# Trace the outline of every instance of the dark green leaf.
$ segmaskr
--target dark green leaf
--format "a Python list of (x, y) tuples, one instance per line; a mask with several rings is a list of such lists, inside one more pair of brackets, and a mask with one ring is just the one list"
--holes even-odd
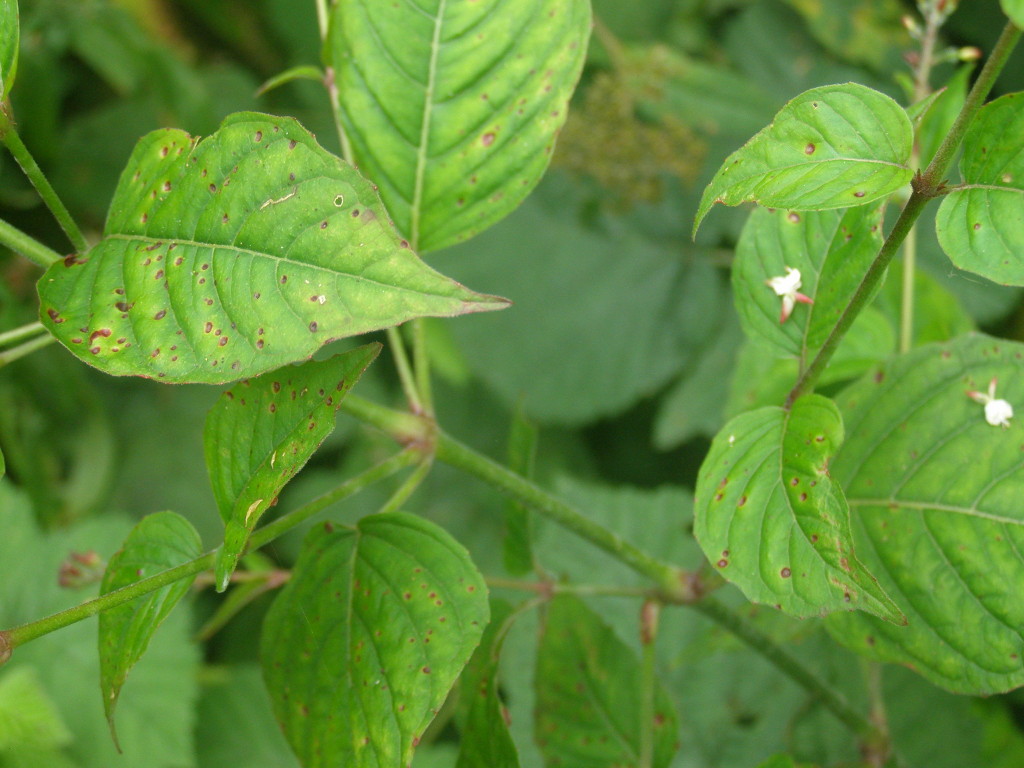
[(424, 6), (366, 2), (336, 2), (331, 18), (328, 50), (334, 68), (343, 125), (355, 162), (376, 184), (399, 229), (417, 248), (427, 252), (467, 239), (511, 212), (532, 190), (548, 165), (556, 134), (564, 122), (568, 104), (583, 63), (591, 23), (589, 3), (584, 0), (531, 0), (527, 2), (448, 3), (435, 1)]
[[(33, 667), (74, 740), (65, 748), (76, 768), (108, 768), (119, 764), (152, 768), (180, 768), (193, 762), (194, 703), (198, 693), (199, 651), (190, 638), (192, 615), (187, 602), (171, 613), (132, 672), (132, 682), (123, 689), (118, 714), (118, 732), (123, 754), (119, 755), (111, 739), (97, 685), (100, 675), (95, 621), (82, 621), (19, 647), (0, 673), (5, 675), (23, 667)], [(55, 575), (68, 552), (95, 553), (108, 558), (131, 531), (131, 523), (121, 516), (109, 513), (44, 536), (35, 526), (26, 496), (5, 480), (0, 480), (0, 520), (5, 534), (0, 539), (0, 627), (12, 627), (66, 609), (94, 596), (100, 585), (73, 590), (60, 587)], [(25, 764), (34, 768), (51, 765), (42, 761)]]
[(996, 380), (996, 396), (1016, 406), (1024, 405), (1024, 345), (972, 334), (945, 345), (924, 346), (883, 366), (843, 393), (839, 400), (851, 437), (834, 460), (832, 474), (845, 488), (854, 519), (856, 549), (910, 622), (901, 629), (859, 614), (832, 617), (828, 626), (836, 637), (861, 653), (909, 665), (934, 683), (961, 693), (993, 693), (1024, 684), (1024, 603), (1017, 585), (1024, 575), (1020, 553), (1024, 546), (1020, 500), (1024, 487), (1024, 436), (1016, 418), (1007, 430), (987, 422), (984, 406), (967, 395), (968, 390), (987, 392), (991, 381)]
[(323, 150), (295, 120), (242, 112), (228, 117), (215, 134), (199, 142), (181, 131), (168, 129), (151, 133), (139, 141), (115, 194), (101, 242), (87, 253), (55, 263), (39, 282), (43, 323), (77, 356), (114, 375), (142, 375), (170, 382), (226, 383), (306, 358), (330, 340), (396, 324), (420, 315), (449, 315), (498, 308), (504, 300), (474, 294), (425, 266), (397, 236), (372, 186), (347, 165)]
[(498, 601), (492, 605), (490, 623), (481, 642), (460, 679), (460, 706), (464, 711), (457, 768), (519, 768), (520, 763), (517, 751), (509, 733), (503, 705), (498, 694), (498, 665), (504, 638), (505, 622), (513, 611), (508, 604)]
[[(914, 276), (913, 332), (914, 346), (940, 341), (946, 341), (975, 329), (975, 324), (958, 299), (927, 272), (916, 268)], [(889, 268), (886, 282), (874, 305), (887, 316), (892, 328), (897, 328), (900, 323), (902, 296), (903, 264), (898, 259)], [(883, 356), (875, 358), (876, 363), (882, 362)]]
[(788, 103), (769, 126), (757, 134), (738, 151), (729, 156), (705, 190), (695, 220), (693, 233), (715, 202), (731, 205), (752, 201), (768, 207), (814, 210), (842, 208), (864, 204), (889, 195), (910, 181), (913, 172), (907, 165), (912, 150), (913, 130), (905, 111), (890, 97), (861, 85), (852, 83), (810, 89)]
[(1024, 155), (1017, 144), (1006, 137), (1024, 134), (1024, 92), (1006, 95), (988, 104), (980, 110), (964, 140), (960, 169), (964, 183), (945, 196), (937, 213), (936, 230), (940, 244), (955, 266), (1005, 285), (1024, 285), (1024, 229), (1018, 225), (1024, 212)]
[(1003, 10), (1015, 25), (1019, 27), (1024, 27), (1024, 0), (1000, 0), (1001, 4)]
[(835, 611), (860, 609), (899, 623), (903, 616), (854, 554), (848, 507), (841, 488), (830, 479), (829, 462), (843, 441), (843, 425), (836, 404), (820, 395), (800, 397), (788, 411), (772, 406), (739, 415), (725, 426), (714, 441), (698, 478), (695, 506), (695, 533), (708, 559), (752, 601), (771, 604), (796, 617), (820, 616)]
[(219, 511), (225, 524), (224, 544), (218, 552), (215, 569), (217, 591), (225, 589), (252, 532), (261, 516), (276, 500), (281, 490), (299, 471), (334, 428), (336, 412), (349, 391), (379, 352), (380, 344), (370, 344), (324, 361), (310, 361), (300, 366), (283, 368), (240, 383), (224, 393), (208, 414), (204, 431), (206, 461)]
[(0, 99), (6, 99), (14, 83), (17, 69), (20, 38), (19, 10), (17, 0), (0, 0)]
[[(875, 206), (850, 208), (843, 216), (834, 211), (808, 212), (783, 211), (759, 208), (752, 212), (736, 250), (733, 274), (735, 304), (745, 330), (750, 337), (768, 343), (779, 353), (809, 359), (820, 349), (859, 285), (864, 273), (882, 245), (881, 220), (882, 208)], [(811, 305), (797, 303), (786, 321), (781, 320), (782, 299), (768, 283), (775, 278), (786, 278), (790, 269), (799, 271), (801, 280), (800, 292), (813, 300)]]
[[(537, 659), (536, 738), (549, 765), (566, 765), (575, 768), (605, 768), (610, 765), (639, 766), (643, 710), (640, 663), (635, 654), (578, 598), (563, 595), (555, 598), (549, 605)], [(653, 731), (654, 747), (651, 765), (655, 768), (667, 767), (679, 746), (677, 716), (666, 693), (660, 684), (656, 684)]]
[(448, 324), (476, 373), (512, 407), (521, 402), (526, 415), (540, 423), (579, 424), (622, 411), (667, 384), (720, 324), (725, 297), (720, 276), (706, 250), (655, 241), (623, 226), (621, 220), (601, 219), (594, 228), (583, 227), (567, 214), (580, 200), (580, 194), (559, 176), (551, 175), (528, 201), (508, 219), (477, 238), (438, 257), (437, 263), (460, 280), (498, 287), (515, 302), (510, 311), (472, 318), (472, 322)]
[[(99, 632), (100, 680), (106, 716), (113, 736), (117, 740), (114, 722), (114, 712), (122, 687), (129, 672), (145, 652), (153, 635), (191, 585), (193, 578), (185, 578), (132, 601), (100, 613)], [(192, 560), (201, 554), (201, 542), (193, 526), (184, 518), (172, 512), (157, 512), (142, 519), (127, 537), (121, 550), (110, 559), (101, 586), (101, 595), (135, 583), (141, 579)]]
[(797, 10), (806, 21), (809, 29), (824, 47), (847, 61), (861, 63), (877, 71), (888, 72), (892, 65), (900, 61), (902, 55), (912, 44), (900, 20), (905, 11), (898, 0), (786, 0), (787, 4)]
[(332, 766), (389, 768), (409, 764), (415, 745), (440, 707), (451, 686), (479, 642), (488, 618), (487, 589), (464, 548), (436, 525), (406, 513), (388, 513), (363, 518), (353, 527), (319, 525), (311, 531), (289, 584), (276, 599), (263, 625), (262, 656), (264, 674), (277, 718), (305, 768)]
[[(513, 575), (522, 575), (532, 570), (534, 566), (533, 545), (533, 531), (532, 510), (511, 498), (505, 501), (504, 511), (505, 533), (503, 541), (503, 558), (506, 569)], [(528, 478), (532, 477), (538, 437), (538, 428), (527, 419), (521, 408), (516, 409), (511, 422), (508, 440), (508, 465), (510, 469)]]

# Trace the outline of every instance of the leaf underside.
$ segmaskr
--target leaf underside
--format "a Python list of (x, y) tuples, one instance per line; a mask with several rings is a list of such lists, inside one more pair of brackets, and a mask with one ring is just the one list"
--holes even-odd
[(224, 543), (218, 552), (215, 568), (217, 590), (223, 591), (260, 517), (277, 499), (279, 492), (298, 472), (334, 428), (336, 412), (346, 395), (381, 349), (374, 343), (324, 361), (311, 361), (295, 367), (286, 367), (240, 383), (224, 393), (207, 415), (204, 431), (204, 443), (206, 462), (218, 508), (226, 526)]
[(818, 394), (799, 398), (789, 411), (770, 406), (736, 416), (719, 432), (699, 473), (695, 506), (695, 534), (706, 556), (722, 576), (738, 586), (751, 601), (770, 604), (793, 616), (803, 618), (856, 608), (899, 623), (903, 616), (854, 554), (848, 508), (840, 486), (829, 477), (829, 463), (843, 439), (843, 425), (834, 403)]
[(334, 66), (343, 126), (357, 166), (379, 185), (382, 197), (398, 227), (422, 252), (435, 250), (469, 238), (511, 212), (536, 185), (550, 161), (556, 135), (565, 121), (568, 103), (582, 69), (590, 27), (590, 4), (584, 0), (550, 0), (451, 2), (447, 0), (383, 3), (358, 0), (334, 4), (328, 47)]
[(833, 461), (833, 473), (846, 489), (852, 515), (857, 552), (908, 618), (909, 626), (898, 628), (862, 614), (830, 616), (828, 627), (839, 641), (875, 658), (907, 664), (936, 684), (958, 693), (986, 694), (1024, 685), (1024, 603), (1019, 586), (1024, 578), (1024, 437), (1024, 428), (1015, 417), (1007, 430), (986, 422), (983, 406), (966, 395), (967, 390), (985, 391), (993, 378), (997, 379), (997, 395), (1019, 409), (1024, 407), (1024, 345), (972, 334), (943, 345), (927, 345), (882, 366), (837, 398), (851, 436)]
[[(130, 670), (145, 652), (154, 633), (182, 597), (188, 592), (194, 577), (182, 579), (137, 599), (102, 612), (99, 618), (99, 634), (100, 680), (105, 712), (115, 743), (114, 711), (123, 685)], [(178, 514), (164, 511), (152, 514), (142, 519), (128, 535), (121, 550), (110, 559), (102, 581), (100, 593), (105, 594), (134, 583), (144, 578), (192, 560), (201, 554), (201, 539), (190, 522)]]
[(486, 585), (463, 547), (436, 525), (406, 513), (385, 513), (363, 518), (352, 528), (323, 524), (311, 530), (289, 583), (274, 602), (263, 626), (262, 665), (275, 712), (293, 749), (306, 768), (390, 768), (408, 765), (416, 744), (480, 640), (489, 616)]
[(801, 210), (820, 210), (857, 206), (887, 196), (909, 182), (913, 173), (907, 164), (912, 150), (913, 128), (905, 111), (892, 98), (859, 84), (849, 83), (810, 89), (786, 104), (771, 124), (727, 158), (704, 192), (694, 223), (694, 233), (714, 203), (733, 205), (752, 201), (768, 207)]
[(1024, 217), (1024, 158), (1014, 138), (1024, 134), (1024, 93), (1015, 93), (1003, 96), (982, 108), (965, 138), (960, 166), (964, 184), (945, 196), (936, 216), (936, 231), (942, 248), (957, 267), (983, 276), (995, 282), (1008, 285), (1024, 285), (1024, 229), (1020, 225)]
[(349, 166), (322, 149), (294, 119), (239, 112), (226, 118), (216, 133), (200, 141), (174, 129), (157, 130), (140, 139), (119, 182), (100, 243), (85, 254), (71, 256), (51, 266), (39, 283), (42, 323), (75, 355), (109, 374), (150, 376), (166, 382), (227, 383), (304, 359), (331, 340), (394, 325), (424, 314), (446, 316), (502, 307), (505, 300), (475, 294), (427, 267), (397, 235), (373, 187)]

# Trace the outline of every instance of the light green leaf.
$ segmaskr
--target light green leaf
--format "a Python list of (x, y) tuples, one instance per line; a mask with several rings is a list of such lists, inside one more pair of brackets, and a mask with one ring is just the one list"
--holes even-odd
[(1024, 492), (1024, 429), (1015, 417), (1007, 430), (987, 423), (984, 406), (967, 395), (968, 390), (987, 392), (990, 382), (997, 379), (996, 396), (1019, 408), (1024, 406), (1024, 345), (971, 334), (944, 345), (928, 345), (891, 361), (844, 392), (838, 400), (851, 436), (833, 462), (832, 473), (848, 492), (858, 553), (908, 618), (909, 627), (897, 628), (861, 615), (832, 617), (828, 627), (841, 642), (872, 657), (908, 664), (935, 684), (957, 692), (983, 695), (1024, 685), (1024, 601), (1017, 586), (1024, 577), (1021, 497)]
[(791, 615), (802, 618), (857, 608), (900, 623), (901, 613), (854, 554), (848, 507), (841, 488), (830, 479), (828, 464), (843, 440), (843, 424), (834, 402), (817, 394), (799, 398), (788, 412), (773, 406), (742, 414), (728, 423), (715, 439), (698, 477), (695, 505), (695, 533), (706, 556), (725, 578), (737, 585), (751, 601), (771, 604)]
[(0, 99), (6, 99), (14, 83), (17, 69), (20, 40), (19, 8), (17, 0), (0, 0)]
[[(635, 653), (578, 598), (562, 595), (550, 601), (537, 658), (536, 737), (548, 765), (570, 765), (576, 768), (604, 768), (610, 765), (637, 766), (641, 755), (641, 717), (643, 712), (640, 662)], [(653, 731), (654, 745), (651, 766), (661, 768), (668, 766), (678, 747), (678, 723), (676, 714), (665, 690), (656, 682)]]
[(59, 749), (72, 741), (72, 735), (62, 719), (59, 711), (48, 694), (35, 669), (29, 665), (3, 670), (0, 674), (0, 765), (6, 765), (4, 758), (12, 752), (34, 751), (43, 752)]
[(506, 627), (505, 622), (512, 612), (511, 606), (498, 600), (491, 607), (491, 621), (480, 644), (466, 668), (460, 680), (460, 707), (463, 711), (459, 754), (456, 768), (520, 768), (519, 756), (509, 732), (498, 691), (498, 665)]
[(1024, 0), (1000, 0), (1002, 8), (1004, 12), (1016, 26), (1024, 28)]
[[(735, 304), (745, 331), (750, 337), (767, 343), (778, 353), (809, 359), (820, 349), (858, 287), (863, 276), (882, 244), (882, 206), (862, 206), (850, 209), (842, 215), (835, 211), (802, 212), (757, 208), (751, 214), (738, 244), (732, 273)], [(813, 300), (811, 305), (797, 303), (791, 315), (783, 322), (781, 318), (782, 298), (767, 284), (773, 277), (786, 277), (790, 269), (799, 271), (801, 279), (799, 291)]]
[(262, 84), (257, 91), (257, 95), (261, 95), (280, 86), (296, 80), (311, 80), (322, 84), (325, 79), (325, 74), (320, 68), (309, 65), (303, 65), (290, 68), (269, 79)]
[(535, 186), (548, 164), (556, 136), (564, 122), (569, 101), (582, 67), (591, 23), (589, 2), (582, 0), (543, 0), (461, 3), (432, 0), (422, 5), (357, 1), (334, 3), (327, 50), (334, 69), (343, 126), (356, 164), (377, 186), (399, 229), (421, 251), (431, 251), (467, 239), (511, 212)]
[(201, 142), (173, 128), (152, 132), (139, 141), (119, 183), (100, 243), (86, 253), (55, 263), (39, 282), (42, 322), (77, 357), (113, 375), (141, 375), (169, 382), (227, 383), (307, 358), (328, 341), (394, 325), (421, 315), (452, 315), (501, 307), (505, 301), (473, 293), (425, 266), (399, 238), (371, 185), (349, 166), (323, 150), (295, 120), (251, 113), (238, 113), (226, 118), (217, 132)]
[(861, 205), (887, 196), (909, 182), (913, 172), (907, 165), (912, 150), (913, 130), (905, 111), (890, 97), (861, 85), (851, 83), (810, 89), (786, 104), (771, 123), (726, 160), (704, 192), (694, 223), (693, 234), (715, 202), (733, 205), (751, 201), (769, 207), (803, 210), (833, 209)]
[(965, 101), (971, 75), (974, 69), (974, 63), (968, 63), (960, 66), (941, 91), (932, 94), (934, 99), (929, 98), (927, 105), (920, 118), (920, 124), (917, 129), (916, 134), (920, 150), (920, 167), (924, 168), (930, 162), (939, 146), (949, 132)]
[[(144, 654), (153, 635), (191, 585), (195, 577), (182, 579), (133, 601), (100, 613), (99, 630), (100, 680), (106, 717), (113, 737), (117, 741), (114, 713), (122, 687), (130, 670)], [(174, 512), (157, 512), (142, 519), (128, 535), (121, 550), (110, 559), (101, 586), (101, 595), (135, 583), (141, 579), (192, 560), (201, 554), (201, 542), (193, 526), (184, 518)]]
[(304, 768), (332, 766), (389, 768), (410, 763), (414, 747), (443, 702), (451, 686), (479, 642), (489, 616), (485, 585), (464, 548), (442, 529), (418, 517), (403, 513), (386, 513), (363, 518), (353, 528), (326, 524), (312, 529), (289, 583), (276, 599), (264, 623), (262, 646), (263, 670), (276, 715)]
[(299, 471), (334, 428), (336, 412), (349, 391), (380, 351), (380, 344), (370, 344), (324, 361), (310, 361), (300, 366), (283, 368), (251, 380), (244, 380), (223, 394), (208, 414), (204, 430), (204, 445), (207, 465), (219, 511), (225, 523), (224, 542), (217, 555), (215, 573), (217, 591), (224, 591), (253, 530), (262, 515), (276, 500), (281, 490)]
[(982, 107), (964, 140), (960, 168), (964, 183), (945, 196), (936, 216), (936, 232), (941, 246), (955, 266), (1005, 285), (1024, 285), (1024, 230), (1018, 225), (1024, 215), (1024, 156), (1016, 142), (1008, 139), (1024, 134), (1024, 92), (1006, 95)]

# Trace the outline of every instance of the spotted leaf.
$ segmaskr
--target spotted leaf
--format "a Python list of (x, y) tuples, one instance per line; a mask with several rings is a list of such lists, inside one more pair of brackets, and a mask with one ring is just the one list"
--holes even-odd
[(240, 112), (225, 119), (218, 131), (200, 142), (179, 130), (158, 130), (140, 139), (119, 182), (100, 243), (84, 254), (73, 255), (51, 266), (39, 283), (42, 322), (74, 355), (110, 374), (147, 376), (169, 382), (227, 383), (307, 358), (328, 341), (390, 326), (424, 315), (452, 315), (502, 307), (505, 301), (477, 294), (429, 269), (397, 235), (373, 187), (352, 168), (322, 149), (295, 120)]
[(891, 360), (842, 393), (837, 400), (851, 435), (833, 461), (833, 475), (847, 491), (857, 551), (908, 619), (908, 627), (896, 627), (861, 614), (830, 616), (828, 627), (838, 640), (873, 658), (907, 664), (936, 684), (958, 693), (991, 694), (1024, 685), (1024, 598), (1019, 587), (1024, 577), (1024, 430), (1015, 416), (1007, 429), (986, 422), (984, 407), (967, 395), (967, 391), (985, 391), (995, 378), (997, 395), (1019, 410), (1024, 408), (1024, 345), (971, 333), (946, 344), (930, 344)]
[(430, 0), (424, 3), (355, 1), (334, 3), (327, 51), (333, 65), (343, 125), (355, 164), (380, 186), (381, 195), (399, 228), (420, 251), (431, 251), (467, 239), (510, 213), (536, 185), (548, 164), (584, 61), (591, 20), (588, 0), (548, 0), (457, 2)]
[(641, 764), (643, 730), (653, 733), (652, 757), (648, 765), (657, 768), (667, 767), (678, 749), (678, 719), (668, 695), (660, 684), (655, 682), (653, 723), (641, 723), (644, 710), (641, 664), (634, 651), (624, 644), (606, 624), (577, 597), (561, 595), (550, 602), (537, 656), (536, 738), (548, 765), (561, 765), (576, 768), (605, 768), (609, 766), (637, 766)]
[(768, 207), (801, 210), (821, 210), (858, 206), (889, 195), (911, 181), (912, 171), (908, 165), (912, 149), (913, 127), (905, 111), (892, 98), (859, 84), (848, 83), (810, 89), (786, 104), (771, 124), (728, 157), (705, 190), (694, 222), (694, 233), (714, 203), (733, 205), (752, 201)]
[(244, 380), (225, 392), (207, 415), (204, 433), (205, 457), (218, 507), (225, 524), (225, 540), (217, 555), (215, 573), (218, 592), (224, 590), (258, 520), (277, 499), (279, 492), (297, 473), (334, 428), (336, 412), (345, 396), (380, 350), (379, 344), (371, 344), (324, 361), (311, 361), (295, 367), (285, 367), (251, 380)]
[(776, 407), (765, 407), (736, 416), (718, 433), (699, 473), (695, 500), (695, 533), (704, 553), (722, 576), (738, 586), (751, 601), (771, 604), (794, 617), (822, 616), (834, 611), (860, 609), (897, 623), (904, 620), (898, 609), (854, 554), (848, 507), (841, 488), (830, 477), (828, 464), (843, 440), (843, 424), (834, 402), (817, 394), (798, 398), (789, 411)]
[[(775, 352), (808, 360), (820, 349), (859, 285), (862, 277), (881, 246), (882, 205), (852, 207), (844, 213), (833, 211), (800, 212), (759, 208), (750, 214), (737, 247), (732, 276), (736, 309), (747, 336), (771, 346)], [(787, 268), (800, 271), (802, 284), (799, 290), (813, 300), (813, 304), (798, 305), (785, 322), (780, 321), (781, 298), (767, 285), (771, 278), (785, 275)]]
[(442, 529), (424, 519), (404, 513), (384, 513), (363, 518), (351, 528), (324, 523), (311, 530), (289, 583), (276, 599), (263, 625), (262, 656), (264, 675), (276, 714), (292, 747), (305, 768), (344, 766), (348, 768), (389, 768), (408, 765), (423, 731), (436, 715), (454, 681), (478, 645), (489, 617), (486, 587), (464, 548)]
[(936, 230), (940, 244), (955, 266), (1002, 284), (1024, 286), (1024, 229), (1019, 225), (1024, 218), (1024, 157), (1018, 142), (1008, 139), (1024, 134), (1024, 93), (1014, 93), (1001, 97), (982, 108), (964, 140), (960, 169), (964, 183), (945, 196), (936, 216)]
[[(115, 740), (114, 713), (121, 689), (130, 670), (145, 652), (154, 633), (189, 589), (194, 577), (186, 577), (132, 601), (101, 612), (99, 619), (99, 635), (100, 679), (106, 716)], [(152, 514), (142, 519), (129, 534), (120, 550), (109, 561), (101, 585), (101, 594), (106, 594), (163, 571), (188, 562), (201, 554), (201, 541), (192, 524), (178, 514), (164, 511)]]

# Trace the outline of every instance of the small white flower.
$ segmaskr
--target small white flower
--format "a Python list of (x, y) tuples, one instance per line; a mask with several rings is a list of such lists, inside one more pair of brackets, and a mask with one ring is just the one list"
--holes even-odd
[(1004, 399), (997, 399), (995, 394), (997, 379), (993, 378), (990, 382), (987, 393), (970, 390), (966, 394), (973, 400), (984, 405), (985, 418), (988, 424), (1005, 428), (1010, 426), (1009, 420), (1014, 414), (1012, 405)]
[(780, 323), (784, 323), (791, 314), (796, 302), (814, 304), (813, 300), (798, 291), (802, 284), (800, 270), (785, 266), (786, 275), (773, 277), (767, 280), (766, 284), (774, 291), (776, 295), (782, 298), (782, 305), (780, 315)]

